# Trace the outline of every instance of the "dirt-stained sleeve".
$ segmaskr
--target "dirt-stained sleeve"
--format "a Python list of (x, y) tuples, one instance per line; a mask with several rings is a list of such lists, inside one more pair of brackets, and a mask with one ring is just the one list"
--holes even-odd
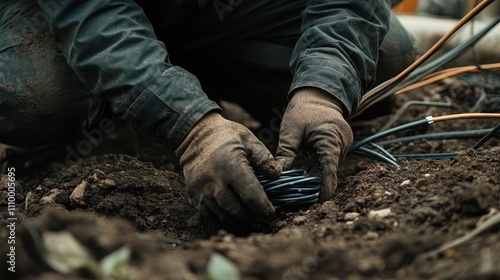
[(304, 12), (302, 26), (303, 33), (296, 46), (290, 62), (291, 71), (294, 75), (290, 93), (302, 87), (315, 87), (323, 89), (338, 98), (345, 106), (347, 110), (346, 115), (355, 111), (362, 95), (374, 82), (378, 57), (379, 46), (389, 27), (390, 13), (390, 2), (385, 0), (353, 0), (349, 1), (311, 0)]
[(112, 103), (113, 111), (130, 122), (135, 129), (168, 146), (177, 147), (194, 124), (209, 111), (219, 109), (215, 102), (209, 100), (201, 88), (197, 78), (182, 68), (170, 65), (165, 45), (157, 40), (152, 27), (141, 8), (133, 0), (89, 0), (81, 1), (37, 0), (49, 23), (50, 28), (68, 62), (78, 77), (91, 93), (103, 95)]

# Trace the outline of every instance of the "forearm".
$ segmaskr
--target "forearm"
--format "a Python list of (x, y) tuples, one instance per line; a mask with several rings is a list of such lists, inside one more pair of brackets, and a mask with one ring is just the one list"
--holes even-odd
[(380, 43), (387, 32), (389, 27), (390, 7), (388, 1), (382, 0), (359, 0), (346, 2), (342, 1), (312, 0), (305, 11), (302, 25), (303, 33), (293, 53), (290, 65), (294, 76), (290, 91), (291, 92), (304, 87), (314, 87), (322, 89), (333, 95), (343, 103), (348, 115), (356, 109), (362, 94), (371, 86), (374, 81)]
[(207, 112), (219, 108), (203, 94), (197, 78), (184, 70), (169, 63), (167, 52), (163, 43), (157, 40), (152, 27), (142, 10), (133, 0), (106, 0), (69, 1), (37, 0), (48, 21), (50, 28), (69, 64), (82, 82), (92, 94), (101, 94), (111, 101), (114, 111), (131, 122), (138, 131), (151, 136), (155, 140), (175, 147), (179, 144), (196, 121)]

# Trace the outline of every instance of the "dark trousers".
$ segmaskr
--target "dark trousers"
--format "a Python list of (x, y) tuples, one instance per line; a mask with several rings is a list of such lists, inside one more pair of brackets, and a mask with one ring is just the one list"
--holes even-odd
[[(221, 9), (209, 4), (203, 9), (194, 4), (200, 1), (192, 1), (181, 7), (164, 11), (144, 4), (144, 9), (153, 24), (158, 38), (165, 42), (172, 63), (188, 70), (198, 77), (205, 91), (212, 100), (223, 99), (241, 104), (256, 118), (261, 121), (268, 119), (274, 109), (281, 111), (286, 104), (288, 91), (292, 77), (288, 65), (295, 44), (301, 33), (301, 12), (308, 1), (302, 0), (245, 1), (232, 1), (233, 7)], [(105, 101), (89, 94), (65, 61), (48, 29), (47, 24), (36, 2), (32, 0), (3, 1), (0, 5), (0, 143), (21, 146), (36, 146), (66, 139), (61, 135), (69, 135), (80, 130), (99, 117)], [(395, 75), (412, 62), (416, 55), (415, 43), (394, 15), (391, 19), (391, 29), (381, 45), (377, 73), (377, 82), (381, 82)]]

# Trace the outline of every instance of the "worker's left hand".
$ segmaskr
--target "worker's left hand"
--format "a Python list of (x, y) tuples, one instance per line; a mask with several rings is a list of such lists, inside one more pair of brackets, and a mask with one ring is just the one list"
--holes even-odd
[(318, 157), (321, 173), (321, 181), (320, 200), (323, 201), (330, 199), (333, 195), (336, 189), (338, 180), (337, 173), (338, 166), (351, 147), (353, 140), (352, 130), (344, 118), (342, 112), (342, 105), (336, 98), (321, 89), (313, 88), (304, 88), (299, 90), (294, 94), (287, 107), (281, 125), (278, 149), (276, 158), (282, 165), (284, 170), (292, 168), (293, 163), (300, 148), (309, 146), (313, 148)]

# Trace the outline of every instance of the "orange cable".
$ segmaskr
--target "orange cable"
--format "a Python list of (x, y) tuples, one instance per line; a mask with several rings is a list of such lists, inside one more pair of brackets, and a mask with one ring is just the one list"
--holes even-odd
[(425, 77), (419, 82), (413, 84), (401, 89), (394, 93), (396, 95), (404, 93), (424, 86), (444, 79), (450, 77), (460, 75), (465, 73), (478, 72), (484, 69), (485, 70), (496, 71), (500, 71), (500, 63), (490, 64), (480, 65), (479, 67), (475, 66), (466, 66), (446, 69), (432, 74)]
[(432, 117), (433, 122), (438, 122), (452, 120), (460, 119), (481, 118), (500, 118), (500, 113), (462, 113), (460, 114), (446, 115), (434, 117)]
[[(485, 8), (496, 0), (484, 0), (475, 7), (468, 13), (449, 31), (436, 43), (425, 53), (418, 59), (399, 74), (396, 77), (392, 78), (390, 82), (380, 87), (361, 99), (360, 104), (364, 103), (368, 99), (395, 82), (396, 81), (405, 76), (419, 66), (432, 55), (459, 29), (464, 25), (472, 18)], [(357, 115), (363, 111), (355, 113)]]

